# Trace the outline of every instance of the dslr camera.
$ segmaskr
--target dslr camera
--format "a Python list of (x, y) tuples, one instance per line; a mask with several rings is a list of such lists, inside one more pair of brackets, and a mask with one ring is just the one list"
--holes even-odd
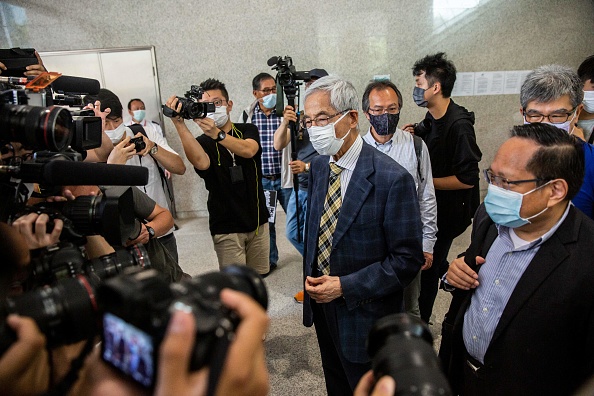
[[(60, 245), (48, 248), (37, 258), (32, 260), (32, 275), (28, 281), (36, 288), (18, 296), (7, 298), (0, 311), (0, 317), (4, 318), (13, 313), (33, 318), (40, 330), (46, 337), (48, 347), (51, 348), (74, 343), (92, 338), (99, 333), (100, 324), (96, 296), (96, 290), (100, 283), (106, 279), (122, 273), (126, 268), (134, 267), (140, 269), (151, 268), (150, 260), (143, 244), (138, 244), (125, 248), (116, 246), (114, 253), (88, 260), (80, 247), (70, 243), (61, 243)], [(3, 319), (0, 323), (0, 356), (16, 341), (17, 336)]]
[(204, 91), (201, 86), (192, 85), (189, 91), (185, 92), (184, 97), (177, 96), (179, 102), (182, 106), (179, 113), (165, 105), (162, 105), (163, 113), (166, 116), (171, 118), (180, 116), (185, 119), (198, 119), (205, 118), (210, 113), (214, 113), (216, 109), (214, 102), (199, 102), (202, 98)]
[(268, 295), (262, 279), (256, 272), (245, 266), (228, 266), (220, 271), (208, 273), (179, 283), (168, 284), (155, 270), (135, 272), (112, 278), (104, 282), (98, 289), (98, 298), (100, 310), (103, 314), (103, 335), (101, 350), (102, 360), (147, 388), (154, 387), (158, 364), (157, 359), (160, 346), (173, 310), (181, 303), (186, 307), (190, 307), (196, 319), (196, 341), (193, 348), (189, 370), (195, 371), (217, 359), (224, 358), (228, 346), (233, 337), (240, 320), (237, 314), (223, 305), (218, 295), (223, 288), (229, 288), (246, 293), (266, 309), (268, 304)]
[(392, 376), (398, 385), (395, 395), (402, 396), (424, 395), (429, 396), (452, 396), (452, 392), (446, 378), (441, 369), (440, 362), (433, 348), (433, 339), (430, 331), (426, 324), (420, 319), (404, 313), (399, 313), (386, 316), (378, 320), (370, 331), (367, 342), (368, 353), (372, 361), (372, 367), (376, 380), (386, 375)]

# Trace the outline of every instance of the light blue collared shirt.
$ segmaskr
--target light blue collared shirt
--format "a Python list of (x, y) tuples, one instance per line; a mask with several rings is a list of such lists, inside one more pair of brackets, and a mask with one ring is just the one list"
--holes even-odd
[(357, 130), (352, 130), (348, 133), (357, 133), (356, 139), (346, 153), (336, 162), (332, 156), (330, 156), (329, 164), (330, 163), (334, 162), (343, 169), (340, 174), (341, 192), (341, 196), (343, 201), (351, 178), (362, 149), (363, 141)]
[(514, 240), (518, 240), (517, 236), (510, 235), (513, 230), (507, 227), (497, 225), (498, 231), (498, 236), (489, 250), (478, 274), (479, 285), (473, 295), (469, 306), (464, 316), (463, 333), (464, 344), (469, 354), (480, 362), (484, 364), (484, 357), (503, 312), (518, 282), (540, 248), (556, 231), (566, 218), (570, 207), (570, 202), (561, 218), (550, 230), (537, 240), (515, 247)]

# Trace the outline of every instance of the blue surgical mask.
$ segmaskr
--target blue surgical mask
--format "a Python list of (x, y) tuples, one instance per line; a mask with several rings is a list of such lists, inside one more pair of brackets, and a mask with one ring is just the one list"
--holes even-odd
[(135, 121), (141, 122), (143, 121), (146, 115), (146, 111), (144, 110), (134, 110), (133, 113), (133, 117)]
[(413, 99), (416, 104), (421, 107), (427, 107), (428, 103), (424, 98), (424, 94), (426, 90), (419, 87), (414, 87), (413, 92)]
[(262, 98), (262, 104), (265, 108), (270, 109), (274, 108), (276, 105), (277, 98), (277, 94), (276, 93), (272, 93)]
[(485, 198), (484, 202), (487, 213), (495, 223), (504, 226), (511, 228), (517, 228), (530, 223), (530, 221), (546, 211), (548, 207), (536, 214), (527, 218), (521, 218), (520, 213), (522, 205), (523, 197), (536, 191), (550, 183), (550, 181), (523, 194), (505, 189), (489, 183), (487, 196)]

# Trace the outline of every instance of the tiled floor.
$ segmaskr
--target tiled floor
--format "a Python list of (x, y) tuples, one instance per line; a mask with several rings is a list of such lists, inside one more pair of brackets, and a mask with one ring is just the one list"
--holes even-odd
[[(277, 219), (277, 241), (280, 259), (278, 269), (266, 278), (270, 302), (268, 312), (271, 318), (270, 330), (266, 340), (268, 367), (270, 373), (271, 395), (286, 396), (313, 396), (326, 394), (320, 358), (314, 329), (304, 327), (301, 322), (302, 306), (293, 300), (293, 295), (302, 288), (302, 264), (300, 255), (284, 236), (285, 214), (280, 210)], [(185, 271), (192, 275), (219, 270), (209, 231), (207, 218), (176, 220), (181, 229), (175, 232), (178, 245), (180, 264)], [(448, 307), (450, 296), (440, 290), (435, 307), (435, 325), (431, 326), (435, 339), (435, 345), (438, 346), (440, 339), (437, 335), (441, 327), (441, 320)], [(465, 234), (455, 240), (449, 257), (453, 257), (466, 248), (469, 240), (469, 229)]]

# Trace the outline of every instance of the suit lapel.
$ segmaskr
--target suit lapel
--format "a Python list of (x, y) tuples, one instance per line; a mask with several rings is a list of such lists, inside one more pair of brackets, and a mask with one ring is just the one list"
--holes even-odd
[(581, 219), (576, 218), (575, 208), (571, 207), (568, 215), (565, 220), (553, 235), (542, 245), (517, 284), (503, 312), (493, 336), (491, 344), (500, 336), (519, 311), (539, 287), (547, 278), (569, 255), (569, 253), (565, 246), (568, 243), (577, 241)]
[(347, 193), (343, 200), (335, 232), (333, 236), (333, 245), (335, 247), (350, 227), (360, 210), (362, 206), (373, 187), (367, 178), (374, 172), (373, 161), (374, 149), (364, 144), (360, 155), (348, 185)]
[(309, 237), (305, 236), (309, 242), (308, 251), (309, 261), (312, 263), (317, 253), (317, 247), (319, 230), (321, 217), (323, 213), (325, 198), (327, 193), (329, 181), (329, 169), (328, 162), (324, 161), (322, 165), (311, 170), (315, 172), (313, 176), (315, 176), (311, 191), (311, 203), (307, 210), (310, 211), (307, 218), (308, 224), (308, 231)]

